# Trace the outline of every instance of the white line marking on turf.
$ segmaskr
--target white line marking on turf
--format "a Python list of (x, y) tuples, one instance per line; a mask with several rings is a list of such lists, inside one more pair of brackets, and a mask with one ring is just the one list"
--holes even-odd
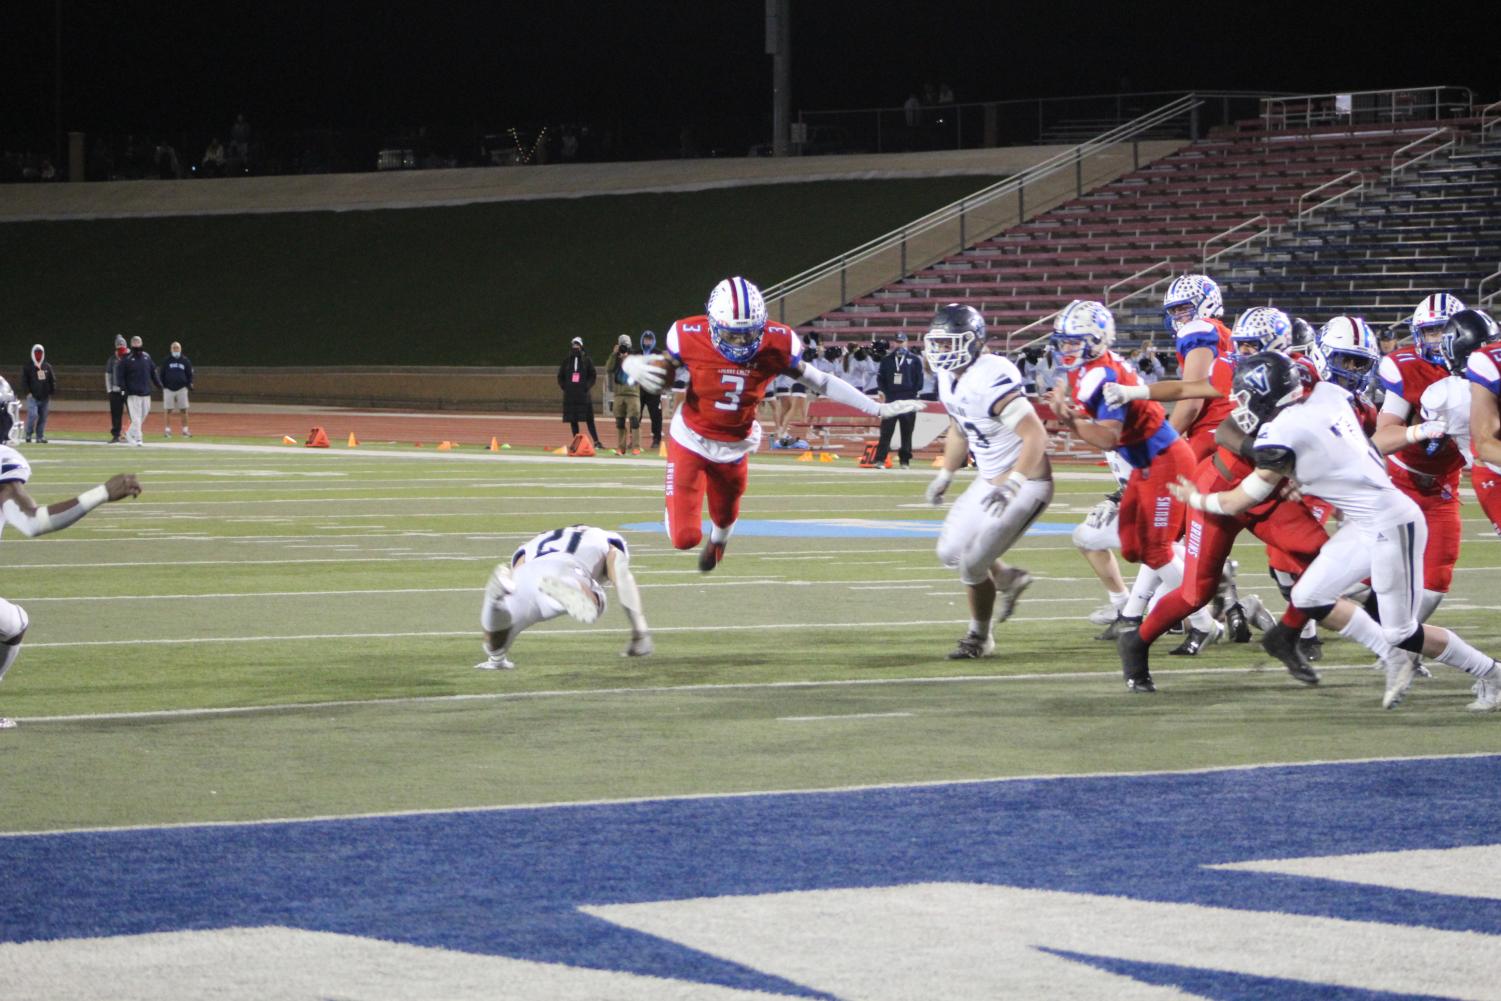
[(631, 797), (574, 801), (495, 805), (445, 809), (440, 808), (227, 821), (208, 821), (88, 827), (56, 830), (0, 832), (0, 839), (62, 836), (73, 834), (322, 823), (330, 821), (553, 810), (677, 802), (740, 799), (773, 796), (843, 795), (886, 790), (926, 789), (1045, 781), (1065, 783), (1081, 780), (1146, 778), (1157, 776), (1200, 775), (1252, 772), (1261, 770), (1380, 764), (1402, 761), (1435, 761), (1501, 758), (1496, 752), (1476, 752), (1464, 754), (1420, 754), (1386, 757), (1269, 762), (1196, 768), (1060, 774), (1038, 774), (934, 781), (882, 783), (802, 789), (780, 789)]
[(862, 713), (806, 716), (791, 716), (775, 717), (778, 722), (808, 722), (837, 720), (900, 717), (911, 717), (917, 715), (913, 712), (886, 712), (882, 713)]

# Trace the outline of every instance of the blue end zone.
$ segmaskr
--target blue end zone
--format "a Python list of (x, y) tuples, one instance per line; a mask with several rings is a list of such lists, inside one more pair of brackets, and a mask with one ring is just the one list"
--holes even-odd
[[(894, 538), (938, 538), (942, 521), (932, 520), (855, 519), (792, 520), (767, 520), (743, 519), (735, 523), (734, 534), (739, 537)], [(1025, 532), (1029, 536), (1071, 535), (1076, 525), (1038, 521)], [(638, 522), (621, 525), (619, 531), (666, 533), (663, 522)], [(701, 523), (703, 534), (707, 539), (711, 526), (707, 520)]]
[[(1501, 901), (1252, 872), (1205, 869), (1207, 865), (1263, 859), (1495, 844), (1501, 827), (1501, 756), (1220, 771), (1200, 774), (1040, 779), (798, 795), (786, 794), (253, 825), (0, 837), (6, 900), (0, 911), (0, 942), (276, 924), (430, 946), (812, 996), (804, 987), (579, 913), (583, 905), (935, 882), (972, 882), (1501, 934)], [(1223, 973), (1077, 956), (1145, 981), (1179, 983), (1210, 997), (1289, 996), (1365, 997)]]

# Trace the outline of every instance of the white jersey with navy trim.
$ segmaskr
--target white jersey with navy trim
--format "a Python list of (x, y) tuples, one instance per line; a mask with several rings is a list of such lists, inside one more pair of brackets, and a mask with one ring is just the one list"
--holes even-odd
[(529, 563), (539, 559), (560, 558), (569, 559), (583, 567), (599, 582), (607, 581), (606, 558), (612, 547), (628, 557), (628, 546), (621, 535), (592, 526), (573, 525), (540, 534), (518, 548), (513, 554), (511, 561), (513, 566), (524, 556)]
[(1256, 452), (1273, 447), (1286, 448), (1295, 456), (1294, 477), (1305, 494), (1314, 494), (1340, 509), (1347, 523), (1369, 531), (1423, 519), (1417, 504), (1391, 484), (1384, 459), (1364, 433), (1346, 390), (1328, 381), (1316, 384), (1304, 401), (1284, 408), (1274, 419), (1262, 425), (1255, 440)]
[[(1454, 440), (1467, 467), (1475, 464), (1471, 446), (1470, 406), (1472, 383), (1463, 375), (1447, 377), (1429, 385), (1424, 391), (1420, 399), (1420, 412), (1422, 421), (1436, 421), (1444, 426), (1446, 435)], [(1501, 473), (1501, 469), (1488, 463), (1481, 463), (1493, 471)]]
[(1020, 454), (1022, 443), (1020, 437), (992, 414), (993, 407), (1001, 398), (1024, 390), (1023, 377), (1013, 362), (998, 355), (982, 354), (956, 378), (946, 369), (937, 372), (939, 398), (951, 418), (964, 430), (982, 478), (990, 480), (1012, 467)]
[(19, 451), (12, 447), (0, 444), (0, 483), (13, 482), (24, 484), (29, 480), (31, 469), (26, 459)]

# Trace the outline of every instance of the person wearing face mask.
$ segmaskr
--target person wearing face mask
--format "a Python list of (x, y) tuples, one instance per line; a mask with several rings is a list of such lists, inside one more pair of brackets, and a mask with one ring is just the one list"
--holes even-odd
[(181, 343), (174, 341), (170, 346), (170, 356), (161, 363), (159, 370), (160, 383), (163, 388), (163, 405), (165, 413), (164, 437), (171, 438), (171, 416), (175, 408), (181, 411), (181, 431), (184, 438), (192, 438), (188, 423), (188, 392), (193, 386), (193, 367), (191, 361), (182, 352)]
[(118, 365), (128, 351), (126, 340), (121, 334), (114, 337), (114, 346), (105, 367), (105, 387), (109, 402), (111, 418), (111, 444), (120, 443), (122, 422), (126, 404), (126, 397), (118, 372)]
[(578, 436), (580, 422), (585, 423), (595, 448), (603, 449), (595, 423), (592, 389), (597, 378), (595, 366), (584, 350), (583, 341), (579, 336), (571, 340), (570, 354), (558, 370), (557, 378), (558, 384), (563, 393), (563, 421), (570, 423), (573, 435)]
[[(642, 410), (650, 417), (651, 437), (650, 449), (655, 450), (660, 449), (663, 423), (662, 394), (648, 392), (643, 389), (640, 395)], [(656, 354), (655, 350), (657, 342), (655, 331), (647, 330), (641, 333), (639, 340), (642, 356), (649, 360)]]
[(23, 369), (22, 383), (27, 393), (25, 440), (29, 444), (34, 438), (40, 443), (46, 443), (45, 428), (51, 397), (55, 390), (55, 374), (51, 365), (45, 359), (45, 350), (42, 344), (33, 344), (30, 361)]
[(150, 411), (152, 385), (160, 388), (161, 384), (155, 365), (149, 354), (144, 351), (142, 338), (138, 335), (131, 338), (129, 351), (117, 364), (116, 370), (127, 398), (126, 403), (131, 422), (125, 433), (125, 442), (139, 446), (143, 445), (144, 422)]

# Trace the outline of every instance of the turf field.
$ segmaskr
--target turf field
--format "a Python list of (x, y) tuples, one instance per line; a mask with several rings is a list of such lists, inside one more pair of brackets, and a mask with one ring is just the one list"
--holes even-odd
[[(1467, 713), (1468, 680), (1441, 666), (1393, 713), (1380, 710), (1381, 681), (1365, 652), (1329, 636), (1319, 689), (1299, 687), (1250, 646), (1214, 646), (1196, 660), (1156, 656), (1157, 697), (1127, 696), (1112, 649), (1083, 618), (1102, 598), (1067, 533), (1109, 486), (1102, 469), (1064, 467), (1055, 504), (1013, 557), (1037, 576), (989, 660), (945, 661), (968, 618), (960, 584), (932, 556), (940, 512), (921, 503), (928, 474), (759, 458), (726, 563), (706, 577), (661, 535), (661, 461), (235, 447), (195, 441), (133, 449), (62, 443), (28, 450), (38, 501), (69, 497), (121, 469), (139, 472), (146, 492), (42, 540), (5, 535), (6, 595), (31, 615), (25, 650), (0, 687), (0, 712), (21, 722), (0, 736), (0, 830), (12, 835), (127, 827), (127, 831), (0, 837), (0, 870), (19, 892), (0, 916), (0, 967), (38, 996), (74, 996), (57, 981), (145, 969), (140, 996), (198, 996), (189, 975), (269, 951), (293, 958), (280, 978), (217, 983), (227, 996), (465, 997), (475, 983), (536, 997), (732, 997), (756, 991), (822, 997), (989, 997), (1027, 989), (963, 977), (930, 995), (916, 965), (902, 979), (859, 952), (897, 928), (924, 929), (916, 954), (949, 971), (974, 967), (937, 915), (961, 912), (1049, 914), (1059, 930), (1034, 988), (1060, 996), (1262, 996), (1318, 989), (1491, 997), (1495, 979), (1460, 966), (1403, 979), (1351, 958), (1349, 974), (1260, 960), (1122, 946), (1108, 955), (1077, 927), (1070, 906), (1103, 916), (1094, 892), (1158, 902), (1098, 920), (1115, 929), (1158, 921), (1210, 933), (1222, 911), (1295, 913), (1318, 928), (1257, 927), (1268, 941), (1320, 940), (1340, 920), (1390, 947), (1449, 957), (1448, 938), (1501, 935), (1501, 857), (1496, 857), (1501, 718)], [(515, 672), (476, 671), (480, 590), (492, 565), (535, 532), (579, 521), (625, 530), (657, 648), (652, 658), (622, 659), (627, 627), (618, 607), (590, 628), (561, 619), (526, 632), (512, 648)], [(1501, 547), (1472, 502), (1455, 592), (1437, 616), (1483, 649), (1501, 652)], [(1444, 882), (1455, 858), (1360, 872), (1256, 875), (1254, 893), (1176, 867), (1431, 849), (1461, 852), (1470, 891)], [(1281, 609), (1255, 545), (1237, 548), (1243, 585)], [(120, 936), (208, 935), (162, 953), (110, 946)], [(807, 957), (756, 937), (766, 927), (798, 928)], [(345, 971), (304, 989), (298, 970)], [(413, 952), (364, 956), (371, 940)], [(664, 898), (698, 901), (683, 913), (660, 910)], [(1413, 867), (1438, 883), (1400, 882)], [(969, 898), (976, 883), (1006, 897)], [(1145, 888), (1127, 877), (1162, 869)], [(879, 901), (849, 896), (885, 886)]]

